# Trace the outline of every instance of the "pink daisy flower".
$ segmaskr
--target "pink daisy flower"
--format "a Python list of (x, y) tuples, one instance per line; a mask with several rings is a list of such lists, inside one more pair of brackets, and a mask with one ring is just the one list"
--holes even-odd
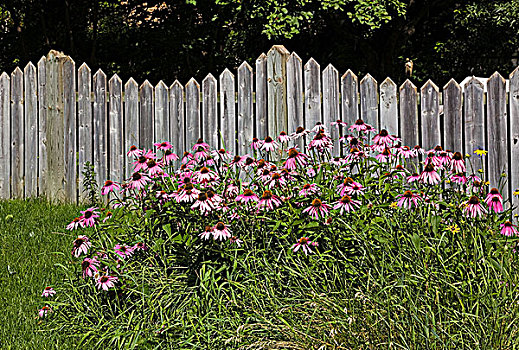
[(114, 282), (115, 282), (119, 279), (115, 276), (103, 275), (96, 281), (96, 286), (99, 290), (102, 289), (106, 291), (108, 291), (109, 288), (113, 288), (115, 286)]
[(488, 205), (489, 209), (495, 211), (493, 212), (499, 213), (503, 211), (503, 198), (501, 194), (499, 192), (497, 188), (492, 188), (488, 194), (484, 202)]
[(399, 207), (403, 207), (405, 209), (411, 209), (413, 206), (416, 207), (418, 206), (418, 202), (421, 201), (421, 197), (418, 195), (408, 190), (404, 192), (404, 193), (397, 196), (398, 199), (397, 204)]
[(134, 168), (134, 172), (136, 172), (147, 169), (147, 165), (148, 159), (144, 155), (140, 155), (134, 163), (133, 161)]
[(76, 229), (81, 226), (81, 219), (79, 217), (75, 217), (72, 222), (67, 225), (66, 228), (68, 230), (72, 230)]
[(130, 157), (130, 156), (135, 158), (139, 157), (142, 153), (142, 150), (138, 149), (135, 145), (132, 145), (127, 153), (127, 156)]
[(193, 160), (194, 160), (194, 158), (192, 154), (188, 152), (184, 152), (181, 162), (182, 164), (186, 164)]
[(231, 244), (235, 244), (239, 247), (241, 247), (241, 245), (243, 242), (242, 240), (237, 238), (236, 236), (232, 236), (229, 240), (229, 241)]
[(383, 151), (376, 156), (375, 159), (380, 162), (389, 162), (392, 155), (389, 148), (387, 147), (385, 147)]
[(80, 256), (82, 254), (87, 254), (88, 250), (91, 246), (91, 242), (89, 242), (88, 236), (80, 235), (73, 243), (72, 255), (76, 257), (76, 258)]
[(250, 146), (251, 148), (251, 150), (255, 151), (261, 148), (263, 141), (259, 140), (258, 138), (254, 137), (252, 141)]
[(517, 226), (512, 224), (510, 221), (506, 221), (505, 223), (501, 224), (502, 229), (500, 233), (503, 235), (510, 237), (510, 236), (514, 236), (518, 235), (518, 232), (516, 228)]
[(208, 198), (207, 193), (201, 192), (198, 196), (197, 200), (195, 202), (191, 207), (191, 209), (195, 209), (198, 208), (202, 214), (202, 215), (206, 215), (208, 214), (214, 209), (211, 202)]
[(450, 179), (452, 181), (450, 182), (457, 183), (463, 185), (464, 185), (467, 183), (467, 179), (464, 173), (459, 173), (452, 175)]
[(231, 232), (227, 226), (222, 222), (218, 222), (213, 228), (213, 236), (214, 240), (218, 240), (222, 241), (223, 240), (231, 237)]
[(268, 190), (265, 190), (263, 194), (257, 206), (258, 206), (259, 209), (265, 209), (273, 210), (281, 205), (282, 203), (281, 199), (277, 196), (272, 194), (272, 192)]
[(166, 141), (159, 143), (154, 143), (154, 146), (156, 146), (158, 150), (168, 150), (172, 148), (173, 148), (173, 146), (170, 142)]
[(120, 186), (116, 183), (110, 180), (107, 180), (102, 188), (101, 193), (103, 195), (107, 195), (107, 194), (116, 190), (120, 189)]
[(373, 142), (377, 145), (382, 145), (390, 147), (392, 146), (394, 141), (398, 141), (399, 140), (395, 137), (389, 134), (387, 130), (383, 129), (373, 138)]
[(335, 120), (337, 121), (331, 122), (331, 126), (335, 126), (337, 129), (341, 129), (343, 127), (347, 127), (347, 124), (341, 120), (339, 119)]
[(202, 167), (200, 170), (195, 172), (193, 176), (193, 180), (197, 183), (201, 183), (202, 184), (211, 182), (215, 180), (217, 180), (218, 176), (217, 174), (206, 167)]
[(344, 211), (348, 212), (352, 212), (353, 211), (361, 205), (360, 201), (353, 200), (349, 195), (344, 195), (340, 200), (335, 203), (334, 209), (340, 209), (340, 215), (344, 215), (343, 214)]
[(431, 185), (435, 185), (439, 183), (440, 183), (441, 179), (439, 174), (435, 171), (434, 166), (431, 164), (426, 164), (425, 168), (420, 177), (420, 181), (423, 183), (426, 183)]
[(80, 212), (83, 214), (80, 218), (80, 225), (83, 227), (93, 227), (95, 224), (96, 218), (99, 218), (99, 213), (94, 210), (98, 208), (96, 207), (92, 207)]
[(133, 251), (147, 251), (148, 249), (148, 248), (144, 242), (137, 242), (132, 248)]
[(213, 150), (211, 153), (212, 156), (217, 159), (221, 160), (225, 162), (229, 161), (231, 159), (231, 155), (225, 149), (221, 148), (220, 150)]
[(48, 314), (52, 313), (54, 311), (48, 306), (44, 306), (44, 307), (40, 309), (38, 314), (40, 318), (44, 318), (48, 316)]
[(147, 164), (147, 168), (148, 174), (151, 178), (152, 177), (155, 175), (163, 172), (163, 169), (161, 168), (161, 164), (154, 159), (148, 159)]
[(308, 148), (309, 150), (316, 149), (319, 151), (324, 151), (324, 150), (333, 148), (333, 143), (330, 138), (326, 135), (324, 131), (320, 130), (322, 131), (317, 132), (312, 141), (309, 143)]
[(275, 150), (279, 148), (279, 146), (276, 141), (275, 141), (269, 136), (267, 136), (263, 142), (260, 149), (263, 150), (267, 151), (265, 152), (270, 152)]
[(259, 197), (251, 190), (249, 189), (245, 189), (243, 193), (243, 194), (237, 196), (235, 200), (238, 202), (243, 203), (247, 203), (250, 201), (257, 202), (259, 201)]
[(296, 131), (290, 135), (291, 138), (295, 140), (305, 136), (310, 133), (310, 131), (303, 128), (304, 127), (298, 126), (300, 127), (297, 127)]
[(171, 151), (172, 150), (167, 149), (164, 154), (164, 162), (167, 166), (168, 165), (173, 161), (175, 161), (179, 159), (178, 155), (177, 155)]
[(303, 210), (303, 213), (307, 213), (312, 217), (317, 220), (321, 215), (324, 219), (326, 217), (330, 209), (330, 206), (324, 202), (317, 198), (315, 198), (312, 202), (310, 207), (307, 208)]
[(150, 180), (149, 177), (144, 174), (143, 174), (136, 172), (132, 174), (131, 180), (128, 184), (128, 188), (131, 189), (138, 190), (142, 190)]
[(93, 259), (89, 258), (85, 258), (82, 263), (82, 274), (83, 278), (89, 277), (93, 277), (96, 272), (98, 272), (99, 263), (95, 258)]
[(199, 146), (195, 151), (193, 156), (195, 161), (197, 162), (201, 162), (205, 161), (209, 158), (210, 154), (210, 152), (205, 148), (201, 146)]
[(466, 214), (470, 217), (475, 218), (479, 217), (485, 214), (487, 211), (481, 204), (479, 199), (475, 196), (472, 196), (468, 201), (466, 204), (466, 208), (464, 210)]
[(319, 187), (314, 183), (310, 184), (305, 184), (301, 190), (299, 192), (299, 196), (307, 197), (308, 196), (318, 193), (319, 189)]
[(373, 128), (368, 124), (364, 123), (364, 121), (360, 119), (358, 119), (354, 124), (350, 126), (348, 130), (351, 131), (367, 131)]
[(46, 297), (44, 298), (50, 297), (56, 294), (55, 290), (51, 287), (46, 287), (43, 292), (42, 295), (42, 297)]
[(280, 175), (280, 174), (276, 172), (272, 172), (270, 178), (267, 183), (267, 186), (271, 189), (275, 187), (282, 187), (286, 185), (286, 183), (285, 178)]
[(421, 176), (417, 173), (413, 173), (413, 174), (409, 176), (406, 178), (407, 182), (408, 183), (412, 183), (417, 181), (420, 180)]
[(342, 196), (345, 194), (352, 195), (356, 195), (363, 194), (365, 189), (360, 183), (356, 182), (352, 179), (352, 178), (348, 177), (344, 179), (342, 183), (337, 186), (337, 190), (341, 191), (340, 192), (340, 196)]
[(278, 137), (278, 141), (282, 143), (288, 143), (290, 140), (290, 136), (288, 136), (286, 132), (282, 131)]
[(200, 237), (205, 240), (207, 240), (212, 236), (214, 228), (210, 226), (206, 226), (204, 231), (199, 234), (199, 238)]
[(114, 249), (115, 253), (121, 257), (123, 259), (124, 259), (131, 256), (133, 253), (133, 248), (127, 245), (116, 244), (114, 247)]
[(294, 170), (296, 169), (298, 165), (302, 167), (306, 166), (308, 163), (307, 158), (308, 160), (308, 155), (305, 154), (300, 152), (295, 148), (291, 148), (287, 151), (288, 153), (288, 157), (286, 161), (285, 167), (289, 170)]
[(405, 159), (413, 158), (417, 156), (417, 154), (407, 146), (403, 146), (397, 149), (397, 155), (400, 156)]
[(199, 149), (199, 147), (203, 148), (205, 150), (209, 150), (210, 148), (210, 146), (206, 143), (204, 142), (202, 138), (200, 138), (196, 141), (198, 142), (193, 146), (192, 150), (194, 151), (198, 149)]
[(292, 246), (291, 248), (295, 254), (301, 247), (305, 255), (307, 255), (314, 252), (310, 249), (311, 244), (313, 246), (317, 246), (317, 242), (314, 242), (310, 241), (308, 237), (300, 237), (297, 243)]

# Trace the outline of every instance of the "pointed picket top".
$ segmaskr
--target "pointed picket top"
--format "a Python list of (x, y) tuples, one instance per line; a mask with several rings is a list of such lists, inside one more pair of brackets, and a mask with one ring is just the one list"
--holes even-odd
[(155, 87), (155, 90), (166, 90), (168, 89), (167, 85), (162, 81), (164, 80), (160, 80)]
[(191, 78), (186, 85), (186, 89), (187, 88), (193, 85), (193, 84), (197, 87), (199, 88), (200, 87), (199, 83), (194, 79), (196, 78)]
[(153, 89), (153, 87), (151, 83), (146, 79), (141, 85), (140, 88), (141, 90), (145, 88)]
[(374, 84), (377, 84), (377, 81), (374, 79), (375, 78), (368, 73), (361, 79), (360, 84), (362, 85), (370, 81)]
[(81, 71), (86, 70), (90, 72), (91, 70), (88, 65), (84, 62), (78, 69), (78, 71)]
[(487, 86), (489, 85), (490, 81), (492, 81), (496, 79), (500, 79), (502, 84), (506, 84), (506, 82), (504, 78), (500, 73), (496, 71), (496, 72), (493, 73), (487, 81)]
[(38, 66), (44, 64), (45, 64), (46, 60), (46, 56), (42, 56), (38, 62), (37, 63)]
[(288, 57), (287, 62), (294, 60), (299, 61), (302, 65), (302, 61), (300, 57), (294, 52)]
[(417, 89), (417, 88), (409, 79), (405, 79), (407, 80), (399, 87), (399, 90), (402, 90), (407, 88), (412, 89), (416, 91)]
[(247, 70), (252, 72), (253, 69), (252, 68), (246, 61), (243, 61), (241, 65), (238, 67), (238, 71)]
[(343, 80), (349, 77), (351, 77), (352, 80), (357, 81), (358, 81), (358, 77), (349, 69), (342, 75), (341, 80)]
[(0, 80), (5, 80), (9, 81), (10, 79), (9, 73), (8, 75), (6, 72), (3, 72), (0, 76)]
[(97, 78), (99, 76), (106, 78), (106, 74), (100, 69), (98, 69), (94, 75), (94, 78)]
[(439, 89), (437, 85), (429, 79), (421, 88), (421, 93), (427, 92), (425, 91), (429, 89), (431, 88), (437, 92), (439, 92)]
[(278, 55), (276, 54), (285, 55), (289, 56), (288, 55), (290, 54), (288, 50), (282, 45), (273, 45), (269, 51), (268, 51), (266, 56), (269, 57), (273, 55)]
[(256, 62), (265, 60), (267, 57), (268, 56), (264, 53), (259, 54), (261, 55), (256, 59)]
[(170, 90), (174, 88), (178, 88), (183, 89), (183, 85), (177, 80), (175, 80), (170, 86)]
[(482, 82), (474, 76), (472, 76), (466, 83), (464, 87), (465, 89), (469, 87), (469, 86), (476, 85), (477, 88), (484, 89), (484, 86)]
[(137, 88), (138, 86), (137, 82), (131, 77), (126, 83), (125, 86), (125, 90), (130, 89), (128, 88), (133, 87)]
[(389, 87), (394, 86), (396, 90), (396, 83), (389, 77), (388, 77), (380, 84), (380, 87), (381, 89), (385, 89)]
[(315, 68), (320, 69), (320, 66), (316, 60), (312, 57), (311, 57), (304, 66), (304, 69), (307, 70), (312, 68), (313, 67), (317, 67)]
[(455, 79), (451, 78), (448, 82), (448, 83), (444, 85), (443, 90), (451, 89), (452, 88), (457, 89), (461, 89), (460, 85), (457, 83)]
[(216, 83), (217, 80), (216, 79), (210, 72), (203, 80), (202, 83), (203, 85), (207, 83), (208, 82), (212, 82)]
[(29, 70), (36, 71), (36, 66), (30, 61), (24, 68), (24, 73), (27, 73)]
[(323, 74), (326, 74), (330, 72), (330, 73), (334, 73), (336, 72), (338, 76), (338, 71), (331, 63), (323, 70)]
[(519, 66), (517, 67), (510, 73), (509, 78), (510, 80), (514, 78), (512, 77), (519, 76)]
[(220, 79), (224, 78), (229, 77), (233, 79), (234, 79), (234, 74), (227, 68), (225, 68), (223, 72), (220, 75)]
[(12, 73), (13, 76), (23, 75), (23, 73), (21, 69), (19, 69), (21, 68), (17, 66)]
[(112, 83), (117, 82), (122, 85), (122, 81), (119, 76), (115, 73), (109, 80), (109, 84), (114, 84)]

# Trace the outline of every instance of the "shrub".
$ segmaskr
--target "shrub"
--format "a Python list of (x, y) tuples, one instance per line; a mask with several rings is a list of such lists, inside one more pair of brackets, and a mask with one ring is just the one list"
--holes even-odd
[[(402, 146), (399, 139), (382, 129), (379, 133), (359, 119), (340, 140), (341, 148), (336, 150), (325, 126), (318, 124), (312, 131), (299, 128), (292, 134), (251, 142), (251, 155), (232, 156), (224, 150), (212, 150), (201, 139), (179, 160), (168, 142), (156, 143), (157, 153), (132, 147), (127, 156), (134, 158), (134, 174), (122, 184), (107, 180), (101, 192), (110, 198), (107, 208), (88, 208), (67, 227), (81, 232), (73, 244), (71, 264), (59, 266), (67, 276), (48, 305), (55, 311), (47, 316), (49, 325), (77, 337), (79, 346), (142, 348), (288, 348), (293, 349), (397, 346), (414, 348), (463, 346), (510, 347), (517, 335), (516, 227), (511, 221), (511, 207), (500, 194), (500, 187), (489, 190), (481, 172), (482, 156), (466, 156), (437, 147), (431, 150)], [(345, 134), (346, 125), (339, 121), (331, 124)]]

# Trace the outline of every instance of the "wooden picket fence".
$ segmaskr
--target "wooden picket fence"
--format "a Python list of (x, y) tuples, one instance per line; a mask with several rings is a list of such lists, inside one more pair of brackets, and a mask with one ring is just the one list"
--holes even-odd
[[(503, 172), (508, 174), (504, 195), (509, 196), (519, 185), (519, 68), (510, 74), (508, 82), (497, 72), (484, 82), (472, 77), (461, 87), (453, 78), (441, 90), (430, 79), (419, 90), (409, 79), (399, 86), (388, 77), (379, 84), (369, 73), (360, 80), (350, 69), (341, 76), (331, 64), (324, 69), (312, 58), (304, 65), (296, 53), (289, 53), (283, 46), (274, 45), (267, 54), (261, 54), (255, 62), (255, 70), (246, 61), (237, 69), (237, 77), (227, 68), (217, 78), (209, 73), (200, 84), (192, 78), (183, 86), (178, 80), (168, 87), (162, 80), (155, 87), (147, 80), (140, 85), (131, 77), (124, 85), (116, 74), (109, 79), (100, 68), (94, 75), (85, 63), (77, 69), (73, 58), (52, 50), (35, 65), (29, 62), (23, 71), (17, 67), (10, 75), (4, 72), (0, 77), (0, 198), (22, 198), (43, 195), (51, 199), (77, 201), (82, 199), (82, 172), (84, 163), (88, 161), (94, 164), (100, 186), (106, 179), (121, 180), (130, 175), (131, 169), (125, 155), (131, 144), (152, 149), (153, 142), (169, 140), (180, 155), (201, 137), (213, 147), (224, 147), (233, 154), (249, 153), (248, 143), (255, 137), (277, 136), (281, 131), (292, 132), (300, 125), (311, 129), (318, 121), (327, 125), (338, 118), (351, 125), (359, 118), (379, 129), (383, 128), (402, 137), (404, 143), (410, 146), (419, 145), (427, 149), (440, 145), (447, 149), (471, 153), (476, 149), (488, 149), (487, 166), (491, 185), (497, 185)], [(330, 128), (333, 138), (340, 136), (335, 128)]]

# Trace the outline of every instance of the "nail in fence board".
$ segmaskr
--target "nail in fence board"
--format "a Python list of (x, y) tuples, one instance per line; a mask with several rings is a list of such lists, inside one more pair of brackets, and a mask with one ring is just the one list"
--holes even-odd
[(263, 52), (256, 61), (256, 77), (255, 81), (256, 85), (255, 94), (256, 122), (255, 131), (255, 135), (252, 136), (260, 139), (264, 139), (268, 134), (267, 104), (267, 57)]
[(101, 186), (106, 180), (108, 175), (107, 170), (108, 166), (107, 156), (108, 158), (107, 127), (107, 95), (106, 76), (104, 72), (98, 69), (93, 78), (94, 92), (93, 115), (93, 140), (94, 152), (93, 157), (97, 183)]
[(467, 82), (464, 91), (464, 152), (474, 156), (474, 150), (478, 149), (482, 149), (486, 150), (485, 145), (484, 116), (484, 88), (481, 82), (474, 77)]
[(226, 151), (232, 154), (236, 154), (236, 137), (235, 92), (235, 88), (234, 75), (226, 68), (221, 74), (219, 78), (220, 88), (220, 119), (221, 135), (223, 142), (222, 147), (226, 149)]
[(341, 99), (342, 119), (348, 126), (348, 127), (355, 123), (359, 118), (358, 88), (358, 78), (351, 70), (347, 70), (347, 71), (341, 78)]
[(153, 88), (151, 84), (148, 80), (144, 80), (146, 81), (141, 85), (139, 90), (140, 98), (139, 132), (139, 143), (141, 148), (150, 149), (153, 147), (153, 124), (154, 126), (153, 117)]
[[(288, 130), (285, 130), (288, 135), (296, 131), (297, 127), (304, 127), (303, 110), (304, 112), (303, 95), (303, 75), (302, 61), (296, 53), (292, 53), (287, 60), (287, 102), (288, 124)], [(304, 138), (300, 138), (294, 141), (299, 147), (299, 150), (303, 150), (304, 144)]]
[(127, 153), (133, 145), (139, 148), (139, 132), (140, 128), (139, 117), (138, 92), (138, 85), (134, 79), (130, 78), (124, 86), (125, 93), (124, 94), (124, 136), (124, 148), (123, 150), (125, 158), (125, 177), (128, 178), (132, 175), (134, 168), (132, 163), (134, 159), (126, 156)]
[(320, 65), (311, 57), (304, 67), (305, 105), (305, 129), (311, 130), (318, 122), (322, 124), (321, 113), (321, 84)]
[(421, 136), (422, 134), (421, 146), (425, 149), (431, 149), (441, 144), (440, 122), (439, 115), (439, 89), (430, 79), (421, 87)]
[(3, 72), (0, 76), (0, 138), (0, 197), (3, 199), (10, 199), (10, 166), (11, 162), (10, 155), (10, 147), (11, 149), (10, 140), (10, 78), (7, 73)]
[(390, 134), (395, 135), (400, 135), (400, 131), (398, 125), (398, 109), (397, 90), (397, 86), (388, 76), (380, 85), (380, 129), (386, 129)]
[(64, 184), (65, 198), (72, 203), (77, 203), (77, 165), (76, 160), (77, 156), (76, 139), (76, 132), (77, 128), (76, 121), (76, 75), (75, 62), (67, 55), (63, 64), (64, 104), (64, 165), (65, 169)]
[(334, 141), (333, 145), (334, 145), (332, 156), (336, 157), (341, 155), (341, 152), (339, 140), (339, 128), (342, 132), (342, 126), (332, 126), (331, 123), (341, 119), (340, 117), (339, 100), (339, 78), (338, 71), (331, 64), (326, 67), (322, 73), (323, 95), (323, 123), (329, 132)]
[(238, 124), (237, 134), (238, 142), (238, 154), (243, 155), (250, 151), (249, 145), (255, 133), (254, 128), (253, 97), (253, 71), (251, 66), (247, 62), (243, 62), (238, 69), (238, 86), (237, 84), (238, 92), (238, 116), (237, 120)]
[(186, 117), (185, 122), (186, 132), (185, 130), (186, 138), (186, 150), (190, 151), (193, 146), (201, 136), (200, 121), (200, 87), (197, 81), (192, 77), (187, 84), (185, 88), (186, 98)]
[(217, 80), (212, 74), (208, 74), (202, 82), (202, 121), (203, 119), (202, 128), (203, 134), (202, 136), (205, 142), (210, 145), (211, 148), (215, 149), (219, 149), (219, 128), (217, 108)]
[(278, 136), (280, 132), (288, 129), (287, 108), (286, 85), (286, 63), (289, 53), (283, 45), (275, 45), (267, 52), (267, 79), (268, 101), (268, 134), (274, 139)]
[[(122, 91), (122, 81), (115, 73), (110, 79), (108, 83), (109, 89), (109, 118), (108, 122), (109, 130), (109, 172), (108, 179), (118, 182), (123, 180), (124, 177), (123, 168), (125, 160), (125, 156), (123, 148), (123, 126)], [(100, 183), (101, 187), (104, 184)]]
[(47, 173), (47, 149), (46, 126), (47, 121), (46, 88), (46, 58), (44, 55), (38, 62), (37, 66), (38, 72), (38, 116), (39, 114), (38, 123), (38, 161), (37, 159), (38, 167), (38, 195), (44, 195), (45, 193)]
[(23, 93), (23, 73), (18, 66), (11, 74), (11, 182), (12, 198), (24, 198), (24, 116)]
[[(505, 80), (500, 74), (496, 72), (487, 81), (487, 125), (488, 153), (488, 174), (491, 187), (498, 187), (502, 173), (509, 174), (508, 149), (508, 132), (506, 95)], [(508, 183), (503, 189), (501, 193), (506, 199), (509, 196)]]
[(91, 76), (91, 70), (84, 62), (78, 70), (78, 102), (77, 106), (78, 120), (78, 147), (79, 157), (78, 161), (79, 189), (79, 202), (81, 203), (88, 200), (83, 184), (84, 180), (83, 172), (85, 169), (84, 167), (86, 162), (93, 164), (93, 126), (91, 94), (92, 89)]
[(462, 101), (461, 88), (453, 78), (443, 87), (444, 123), (444, 145), (445, 149), (455, 151), (453, 152), (460, 151), (464, 156), (462, 132)]
[(154, 128), (153, 143), (160, 143), (166, 141), (170, 141), (169, 134), (170, 136), (170, 129), (169, 108), (168, 97), (169, 93), (168, 88), (165, 83), (161, 80), (155, 87), (154, 119)]
[(25, 197), (37, 197), (38, 157), (38, 101), (37, 90), (38, 86), (37, 77), (37, 71), (35, 66), (30, 62), (24, 69), (24, 99), (25, 103), (24, 116), (25, 130), (24, 139), (26, 140), (24, 149), (25, 151)]
[[(513, 195), (513, 192), (519, 190), (519, 66), (509, 75), (509, 95), (510, 117), (510, 151), (511, 155), (510, 174), (509, 182), (510, 180), (512, 194), (511, 198), (513, 199), (512, 203), (518, 206), (519, 201), (517, 196)], [(519, 210), (515, 209), (515, 214), (519, 214)]]
[[(411, 148), (419, 144), (419, 126), (417, 106), (417, 90), (415, 85), (410, 80), (406, 80), (399, 88), (400, 104), (400, 131), (403, 145), (407, 145)], [(409, 163), (409, 170), (415, 171), (414, 167), (418, 166), (418, 158)]]
[(176, 152), (179, 157), (182, 157), (183, 152), (187, 150), (185, 143), (185, 127), (184, 104), (184, 91), (183, 87), (178, 80), (176, 80), (170, 87), (170, 97), (169, 101), (170, 105), (169, 111), (170, 113), (170, 139), (173, 146), (173, 151)]
[(360, 81), (360, 100), (361, 118), (365, 123), (369, 124), (375, 128), (379, 130), (378, 111), (378, 102), (377, 91), (378, 89), (377, 82), (369, 73)]

